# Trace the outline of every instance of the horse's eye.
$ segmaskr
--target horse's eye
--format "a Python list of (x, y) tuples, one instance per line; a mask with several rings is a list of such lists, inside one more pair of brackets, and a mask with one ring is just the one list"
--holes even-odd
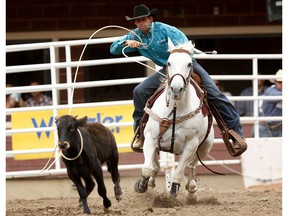
[(192, 67), (192, 63), (189, 63), (188, 66), (188, 68)]
[(170, 62), (167, 62), (167, 66), (171, 66)]

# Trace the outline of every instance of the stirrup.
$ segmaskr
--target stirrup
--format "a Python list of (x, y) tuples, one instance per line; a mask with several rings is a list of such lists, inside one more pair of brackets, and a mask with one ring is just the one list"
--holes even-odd
[[(247, 150), (247, 144), (244, 139), (239, 136), (234, 130), (228, 130), (226, 131), (222, 131), (222, 134), (224, 142), (227, 148), (230, 155), (234, 157), (240, 156), (243, 153)], [(239, 143), (241, 147), (239, 148), (235, 148), (233, 141), (237, 141)], [(232, 144), (231, 142), (232, 140)]]
[(131, 148), (134, 152), (138, 152), (143, 153), (143, 143), (141, 143), (142, 145), (142, 146), (141, 148), (139, 144), (139, 147), (134, 147), (137, 145), (134, 145), (138, 142), (143, 142), (142, 141), (140, 134), (140, 127), (138, 126), (136, 130), (133, 138), (131, 144)]

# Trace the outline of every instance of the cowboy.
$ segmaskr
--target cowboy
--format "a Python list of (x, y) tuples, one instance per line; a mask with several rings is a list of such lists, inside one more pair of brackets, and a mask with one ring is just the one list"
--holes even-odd
[[(260, 137), (281, 137), (282, 135), (282, 121), (273, 121), (269, 120), (267, 121), (261, 121), (259, 127), (259, 133)], [(282, 101), (281, 99), (279, 100), (263, 100), (263, 103), (262, 103), (260, 116), (282, 116)], [(264, 96), (282, 96), (282, 70), (280, 69), (276, 72), (276, 76), (281, 77), (269, 81), (275, 84), (266, 89), (265, 93), (264, 91)]]
[[(135, 88), (133, 92), (133, 101), (135, 109), (133, 113), (134, 125), (134, 132), (136, 132), (144, 112), (143, 110), (148, 99), (157, 89), (163, 80), (163, 76), (161, 75), (166, 73), (165, 67), (170, 54), (168, 51), (168, 39), (169, 37), (175, 46), (188, 42), (188, 38), (177, 28), (164, 23), (154, 21), (154, 18), (158, 15), (159, 10), (154, 8), (150, 11), (146, 5), (142, 4), (134, 7), (134, 16), (132, 17), (126, 16), (126, 20), (134, 22), (137, 28), (113, 42), (110, 48), (110, 52), (115, 55), (121, 55), (123, 47), (128, 46), (125, 50), (126, 53), (137, 51), (142, 55), (152, 60), (157, 65), (162, 68), (158, 71), (162, 73), (155, 72), (138, 85)], [(228, 128), (233, 130), (241, 137), (243, 137), (243, 131), (239, 116), (236, 110), (226, 97), (217, 87), (207, 72), (199, 65), (195, 59), (191, 56), (193, 63), (194, 72), (200, 76), (202, 84), (207, 90), (209, 101), (217, 108), (228, 127)], [(241, 149), (241, 145), (237, 140), (233, 140), (235, 149)], [(141, 148), (143, 143), (137, 142), (133, 144), (133, 148)]]

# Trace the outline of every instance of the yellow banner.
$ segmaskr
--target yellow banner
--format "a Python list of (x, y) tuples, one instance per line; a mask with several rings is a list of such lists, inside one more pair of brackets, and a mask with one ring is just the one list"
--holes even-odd
[[(88, 116), (88, 122), (99, 122), (103, 124), (109, 123), (132, 122), (133, 105), (120, 105), (118, 106), (109, 106), (93, 108), (73, 108), (70, 115), (81, 117)], [(12, 150), (18, 150), (36, 149), (47, 148), (55, 148), (54, 139), (54, 131), (46, 131), (42, 132), (20, 133), (12, 134)], [(37, 128), (55, 127), (52, 110), (47, 111), (39, 111), (27, 112), (13, 113), (11, 121), (12, 125), (12, 129)], [(117, 143), (119, 145), (126, 143), (131, 143), (133, 136), (133, 126), (115, 126), (110, 128), (114, 135)], [(36, 154), (27, 154), (17, 155), (13, 158), (17, 160), (36, 159), (49, 158), (52, 153), (40, 153)], [(68, 114), (68, 110), (58, 110), (58, 117)], [(118, 152), (130, 152), (131, 148), (120, 148)]]

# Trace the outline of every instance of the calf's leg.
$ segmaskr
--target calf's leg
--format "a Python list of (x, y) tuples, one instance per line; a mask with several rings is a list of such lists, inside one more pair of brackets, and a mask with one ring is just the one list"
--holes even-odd
[(103, 172), (102, 168), (99, 161), (99, 163), (98, 164), (93, 171), (93, 175), (95, 178), (98, 185), (98, 193), (103, 199), (103, 204), (105, 208), (109, 208), (111, 206), (111, 202), (108, 198), (107, 196), (107, 192), (106, 187), (104, 183)]
[(116, 199), (116, 200), (120, 201), (121, 200), (122, 190), (120, 184), (120, 176), (118, 168), (118, 163), (119, 159), (118, 152), (113, 155), (112, 156), (110, 160), (106, 162), (108, 169), (108, 170), (111, 174), (112, 180), (114, 184), (114, 192)]
[(81, 181), (80, 177), (76, 176), (75, 174), (71, 172), (67, 169), (67, 172), (69, 177), (75, 185), (77, 189), (80, 199), (83, 205), (83, 213), (85, 214), (89, 214), (91, 213), (89, 207), (88, 208), (87, 198), (88, 196), (86, 188), (83, 185)]
[(87, 194), (87, 198), (93, 190), (95, 186), (95, 184), (91, 176), (84, 178), (86, 188)]

